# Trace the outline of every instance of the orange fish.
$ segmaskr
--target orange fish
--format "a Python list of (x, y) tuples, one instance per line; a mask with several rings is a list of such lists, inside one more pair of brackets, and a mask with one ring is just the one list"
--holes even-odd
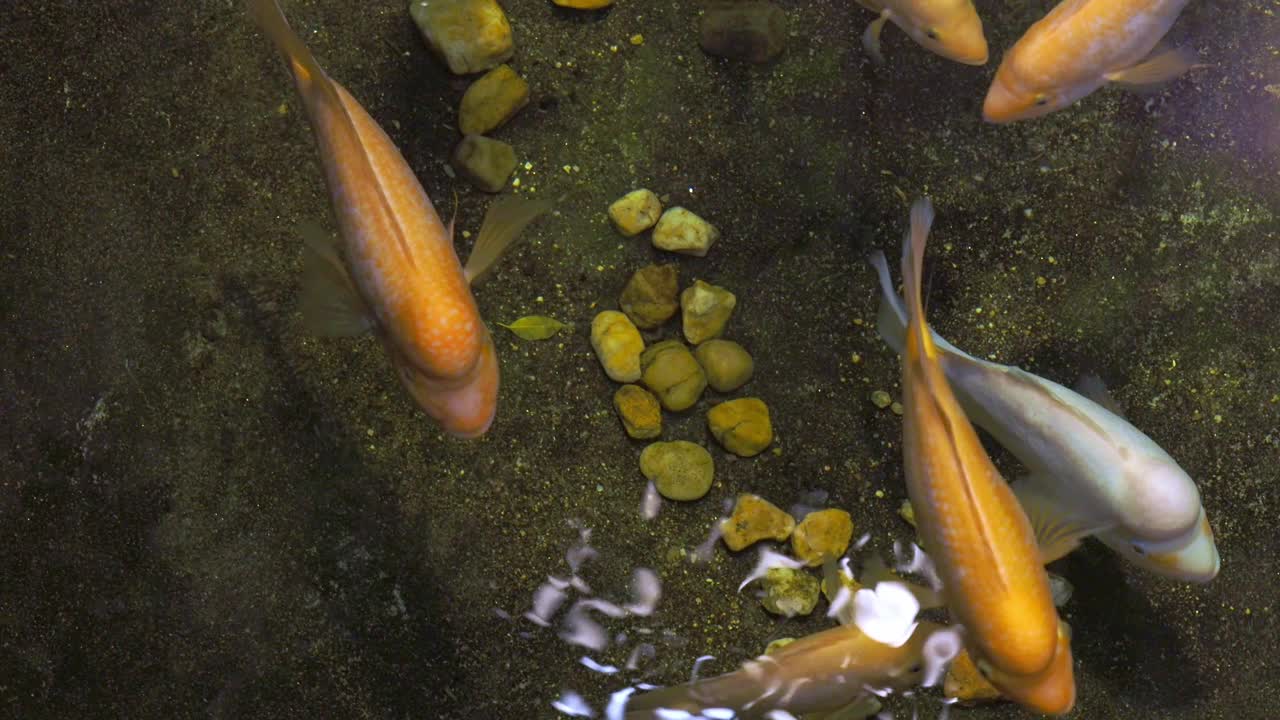
[(891, 21), (905, 32), (918, 44), (947, 59), (971, 65), (984, 65), (988, 58), (988, 48), (981, 21), (971, 0), (856, 0), (860, 5), (878, 14), (878, 18), (868, 26), (863, 35), (863, 46), (877, 62), (884, 62), (880, 47), (880, 36), (885, 24)]
[(1042, 116), (1072, 104), (1109, 82), (1145, 87), (1172, 79), (1194, 66), (1194, 53), (1185, 49), (1166, 49), (1152, 53), (1189, 0), (1065, 0), (1029, 29), (1004, 56), (984, 102), (983, 115), (988, 122), (1003, 123)]
[(249, 0), (250, 13), (288, 61), (316, 139), (341, 234), (340, 242), (308, 236), (304, 257), (303, 316), (308, 328), (321, 334), (343, 336), (372, 331), (379, 336), (400, 379), (416, 403), (447, 432), (462, 439), (484, 435), (494, 419), (499, 381), (498, 363), (492, 340), (469, 288), (509, 248), (525, 225), (547, 209), (545, 204), (513, 200), (492, 204), (465, 269), (453, 248), (452, 227), (446, 228), (410, 167), (389, 137), (343, 86), (329, 78), (285, 18), (275, 0)]
[(910, 230), (905, 240), (902, 266), (909, 318), (903, 355), (904, 455), (908, 494), (915, 509), (919, 536), (936, 566), (946, 605), (966, 630), (966, 645), (985, 675), (1004, 695), (1037, 712), (1062, 715), (1073, 707), (1075, 692), (1068, 627), (1059, 620), (1032, 526), (1011, 489), (997, 471), (952, 392), (939, 363), (939, 352), (925, 318), (920, 288), (924, 251), (934, 212), (929, 199), (921, 199), (912, 208)]

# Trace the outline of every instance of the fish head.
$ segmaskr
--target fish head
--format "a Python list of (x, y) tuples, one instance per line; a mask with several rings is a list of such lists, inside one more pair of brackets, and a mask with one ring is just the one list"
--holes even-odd
[(1202, 508), (1198, 520), (1194, 527), (1178, 538), (1161, 542), (1128, 539), (1112, 534), (1100, 535), (1101, 540), (1128, 561), (1151, 572), (1185, 582), (1206, 583), (1214, 579), (1219, 572), (1221, 562), (1211, 527)]
[(1042, 670), (1032, 675), (1014, 675), (1002, 672), (983, 659), (976, 659), (976, 665), (986, 678), (1006, 697), (1035, 712), (1048, 715), (1061, 715), (1071, 711), (1075, 701), (1075, 689), (1070, 628), (1064, 621), (1059, 621), (1055, 653), (1049, 664)]
[(388, 343), (388, 353), (404, 386), (419, 407), (436, 421), (444, 431), (460, 439), (475, 439), (485, 434), (491, 425), (496, 413), (499, 371), (496, 353), (491, 337), (486, 329), (476, 361), (467, 371), (456, 377), (440, 378), (425, 371)]
[(970, 65), (982, 65), (987, 62), (989, 54), (981, 20), (971, 0), (937, 0), (930, 2), (904, 3), (905, 7), (901, 12), (906, 21), (904, 29), (917, 43), (929, 50), (948, 59)]
[(1012, 52), (1003, 60), (983, 102), (983, 118), (988, 122), (1000, 124), (1040, 117), (1053, 112), (1073, 102), (1076, 98), (1067, 96), (1053, 88), (1031, 79), (1027, 73), (1020, 72)]

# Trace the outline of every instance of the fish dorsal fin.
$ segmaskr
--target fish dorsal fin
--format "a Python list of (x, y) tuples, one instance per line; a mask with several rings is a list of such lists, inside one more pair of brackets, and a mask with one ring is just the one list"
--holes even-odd
[[(1090, 399), (1085, 395), (1038, 376), (1014, 366), (1004, 366), (1005, 377), (1021, 384), (1026, 388), (1044, 396), (1047, 400), (1061, 407), (1101, 438), (1111, 438), (1111, 433), (1075, 401), (1070, 396), (1074, 394)], [(1107, 409), (1103, 403), (1096, 403), (1105, 410)]]
[(1186, 47), (1172, 48), (1166, 46), (1156, 48), (1151, 55), (1136, 65), (1107, 73), (1103, 76), (1109, 81), (1138, 89), (1148, 89), (1178, 77), (1197, 66), (1197, 56), (1194, 50)]
[(1119, 417), (1125, 417), (1119, 404), (1098, 375), (1090, 373), (1081, 376), (1075, 385), (1073, 389), (1082, 396), (1096, 403)]
[(1092, 523), (1072, 513), (1059, 501), (1040, 487), (1044, 483), (1024, 478), (1009, 484), (1030, 522), (1039, 548), (1042, 563), (1047, 564), (1063, 557), (1076, 549), (1084, 538), (1107, 530), (1111, 524)]
[(332, 236), (313, 223), (304, 223), (298, 228), (304, 239), (301, 298), (300, 303), (304, 327), (313, 334), (332, 337), (355, 336), (369, 331), (373, 327), (372, 316), (356, 289), (338, 253)]
[(472, 285), (477, 284), (514, 245), (527, 225), (552, 208), (550, 201), (510, 196), (495, 201), (489, 206), (476, 240), (464, 269), (465, 276)]

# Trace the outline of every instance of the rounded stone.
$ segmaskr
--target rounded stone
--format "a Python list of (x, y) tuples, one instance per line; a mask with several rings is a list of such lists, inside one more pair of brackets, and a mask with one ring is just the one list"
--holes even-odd
[(709, 490), (714, 476), (714, 466), (712, 457), (706, 449), (694, 443), (686, 441), (654, 442), (643, 450), (640, 457), (640, 469), (647, 479), (653, 482), (659, 493), (668, 499), (680, 501), (693, 501), (705, 496)]
[(622, 291), (618, 305), (639, 328), (648, 329), (658, 328), (671, 318), (679, 308), (677, 296), (678, 292), (678, 266), (674, 264), (662, 264), (643, 267), (634, 273)]
[(695, 356), (705, 371), (709, 385), (718, 392), (727, 393), (739, 388), (751, 379), (754, 367), (751, 355), (738, 343), (721, 339), (713, 339), (702, 343), (695, 350)]
[(529, 84), (508, 65), (503, 64), (486, 73), (468, 87), (461, 100), (459, 112), (459, 128), (463, 134), (483, 135), (503, 125), (529, 102)]
[(853, 524), (849, 513), (841, 509), (829, 508), (809, 513), (804, 517), (796, 527), (791, 537), (792, 545), (796, 557), (810, 566), (821, 565), (824, 559), (828, 557), (836, 559), (842, 556), (848, 548), (853, 532)]
[(722, 334), (736, 305), (736, 295), (724, 288), (697, 279), (693, 285), (683, 291), (680, 297), (683, 333), (691, 344), (697, 345)]
[(627, 384), (618, 389), (614, 396), (614, 405), (628, 435), (635, 439), (650, 439), (658, 437), (661, 433), (662, 427), (661, 409), (658, 400), (650, 393), (637, 385)]
[(762, 582), (765, 593), (761, 603), (769, 612), (787, 617), (809, 615), (816, 606), (820, 592), (818, 579), (804, 570), (786, 567), (775, 567), (768, 570)]
[(732, 551), (737, 552), (761, 540), (787, 541), (796, 525), (793, 517), (773, 504), (755, 494), (743, 494), (738, 497), (731, 516), (721, 522), (722, 537), (727, 547)]
[(720, 234), (717, 228), (694, 213), (682, 207), (673, 207), (663, 212), (652, 232), (652, 244), (659, 249), (701, 257), (705, 256), (711, 247), (718, 239)]
[(591, 344), (608, 376), (616, 382), (633, 383), (641, 377), (641, 355), (644, 350), (643, 340), (638, 331), (627, 316), (619, 311), (608, 310), (600, 312), (593, 320), (591, 330)]
[(628, 193), (611, 204), (608, 210), (609, 217), (620, 233), (628, 238), (654, 226), (662, 215), (662, 207), (658, 196), (650, 190), (641, 188)]
[(668, 340), (656, 344), (645, 350), (640, 357), (641, 379), (644, 385), (655, 394), (665, 409), (678, 412), (693, 406), (704, 391), (707, 383), (704, 371), (687, 347), (677, 340)]
[(763, 451), (774, 440), (767, 406), (758, 398), (749, 397), (727, 401), (712, 408), (707, 415), (709, 428), (716, 439), (726, 450), (742, 457), (752, 457)]

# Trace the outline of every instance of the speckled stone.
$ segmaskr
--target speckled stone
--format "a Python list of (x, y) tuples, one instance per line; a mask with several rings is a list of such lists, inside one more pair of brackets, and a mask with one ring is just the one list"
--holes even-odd
[(797, 526), (791, 537), (793, 549), (796, 557), (811, 566), (821, 565), (826, 556), (834, 559), (841, 557), (848, 548), (853, 532), (853, 524), (849, 513), (841, 509), (830, 508), (809, 513), (803, 518)]
[(656, 397), (638, 385), (628, 384), (618, 389), (614, 396), (614, 405), (628, 435), (635, 439), (652, 439), (661, 435), (662, 427), (661, 407)]
[(693, 501), (701, 498), (709, 491), (714, 475), (714, 464), (710, 453), (699, 445), (687, 441), (653, 442), (642, 451), (640, 458), (640, 467), (646, 478), (653, 482), (659, 493), (668, 499), (680, 501)]
[(722, 521), (721, 528), (722, 537), (727, 547), (732, 551), (737, 552), (761, 540), (787, 541), (796, 525), (792, 516), (766, 500), (754, 494), (743, 494), (738, 497), (731, 516)]

